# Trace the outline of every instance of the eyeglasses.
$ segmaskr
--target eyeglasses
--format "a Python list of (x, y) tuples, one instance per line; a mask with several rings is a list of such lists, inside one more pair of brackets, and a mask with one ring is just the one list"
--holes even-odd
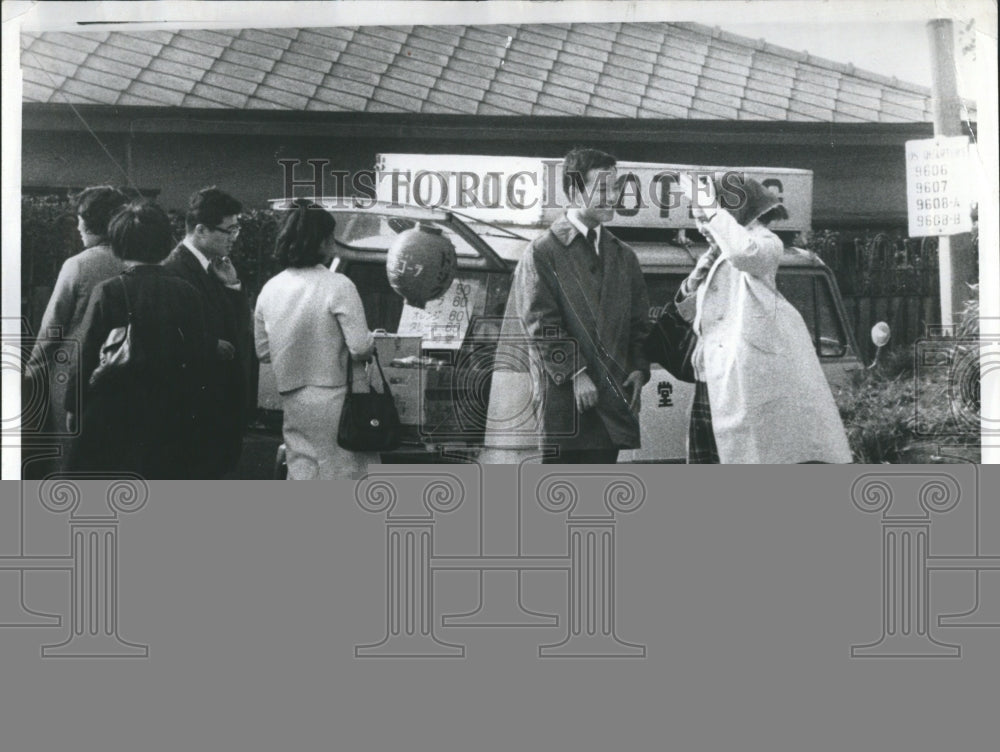
[(235, 225), (228, 227), (213, 227), (212, 230), (225, 233), (234, 238), (238, 236), (241, 229), (239, 225)]

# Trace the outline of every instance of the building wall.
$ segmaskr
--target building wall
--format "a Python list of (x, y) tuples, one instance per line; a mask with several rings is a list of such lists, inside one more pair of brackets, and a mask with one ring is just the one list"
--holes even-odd
[[(329, 137), (308, 137), (98, 133), (107, 152), (87, 133), (27, 130), (23, 134), (23, 185), (79, 187), (101, 183), (124, 184), (126, 171), (137, 188), (159, 190), (159, 200), (165, 208), (183, 208), (190, 193), (212, 183), (238, 196), (248, 208), (263, 207), (268, 199), (283, 195), (282, 159), (329, 159), (332, 167), (352, 171), (371, 168), (379, 152), (456, 153), (559, 157), (578, 142), (574, 140), (484, 140), (476, 138), (339, 138), (333, 126)], [(611, 123), (607, 141), (587, 143), (614, 153), (620, 160), (802, 168), (814, 170), (813, 227), (905, 223), (904, 144), (851, 146), (667, 142), (660, 144), (616, 141)], [(327, 193), (333, 195), (334, 187), (328, 183)]]

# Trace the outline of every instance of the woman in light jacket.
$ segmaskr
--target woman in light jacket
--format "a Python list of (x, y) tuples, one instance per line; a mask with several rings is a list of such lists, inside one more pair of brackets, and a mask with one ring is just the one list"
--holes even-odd
[(817, 356), (813, 340), (800, 314), (776, 289), (776, 273), (785, 246), (766, 226), (769, 221), (789, 216), (777, 197), (755, 180), (706, 183), (710, 200), (691, 204), (700, 231), (717, 250), (708, 252), (699, 265), (709, 267), (701, 281), (694, 272), (683, 285), (682, 296), (691, 280), (697, 287), (685, 302), (694, 309), (693, 326), (699, 337), (693, 360), (697, 381), (689, 448), (696, 461), (711, 461), (713, 438), (719, 463), (850, 463), (851, 454), (842, 421)]
[(362, 301), (352, 281), (328, 268), (335, 254), (334, 238), (335, 220), (328, 212), (308, 201), (299, 198), (283, 224), (276, 242), (276, 256), (285, 269), (266, 283), (258, 296), (254, 319), (255, 345), (259, 361), (272, 364), (284, 413), (283, 429), (289, 479), (355, 477), (364, 472), (368, 462), (377, 461), (377, 455), (347, 451), (338, 445), (336, 435), (347, 388), (347, 359), (368, 360), (375, 344), (366, 322)]

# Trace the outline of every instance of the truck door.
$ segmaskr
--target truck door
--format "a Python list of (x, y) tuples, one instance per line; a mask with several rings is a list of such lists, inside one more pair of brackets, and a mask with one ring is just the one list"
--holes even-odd
[[(657, 364), (651, 366), (651, 378), (642, 391), (640, 413), (641, 449), (622, 451), (619, 456), (619, 462), (686, 462), (686, 442), (691, 405), (694, 394), (694, 385), (678, 380)], [(680, 284), (685, 277), (686, 273), (645, 274), (650, 304), (650, 319), (654, 322), (658, 319), (664, 303), (673, 299)]]
[(841, 308), (837, 305), (834, 290), (827, 275), (821, 269), (800, 269), (787, 267), (781, 269), (777, 277), (777, 288), (796, 308), (802, 316), (811, 335), (823, 370), (832, 388), (836, 389), (845, 385), (851, 371), (859, 368), (860, 364), (843, 319)]

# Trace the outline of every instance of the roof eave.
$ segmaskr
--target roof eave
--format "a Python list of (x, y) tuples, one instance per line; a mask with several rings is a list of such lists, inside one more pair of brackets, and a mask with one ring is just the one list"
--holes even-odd
[(855, 144), (898, 144), (901, 138), (921, 138), (933, 135), (932, 123), (838, 123), (740, 120), (634, 119), (566, 117), (453, 115), (406, 113), (382, 113), (199, 109), (174, 107), (95, 105), (70, 105), (55, 103), (24, 103), (22, 113), (22, 129), (28, 131), (85, 131), (83, 121), (95, 132), (125, 132), (135, 134), (171, 134), (328, 137), (335, 133), (338, 138), (409, 137), (434, 138), (475, 137), (503, 140), (609, 140), (608, 122), (614, 122), (614, 140), (653, 142), (668, 139), (673, 142), (712, 143), (758, 143), (772, 134), (784, 144), (839, 146)]

